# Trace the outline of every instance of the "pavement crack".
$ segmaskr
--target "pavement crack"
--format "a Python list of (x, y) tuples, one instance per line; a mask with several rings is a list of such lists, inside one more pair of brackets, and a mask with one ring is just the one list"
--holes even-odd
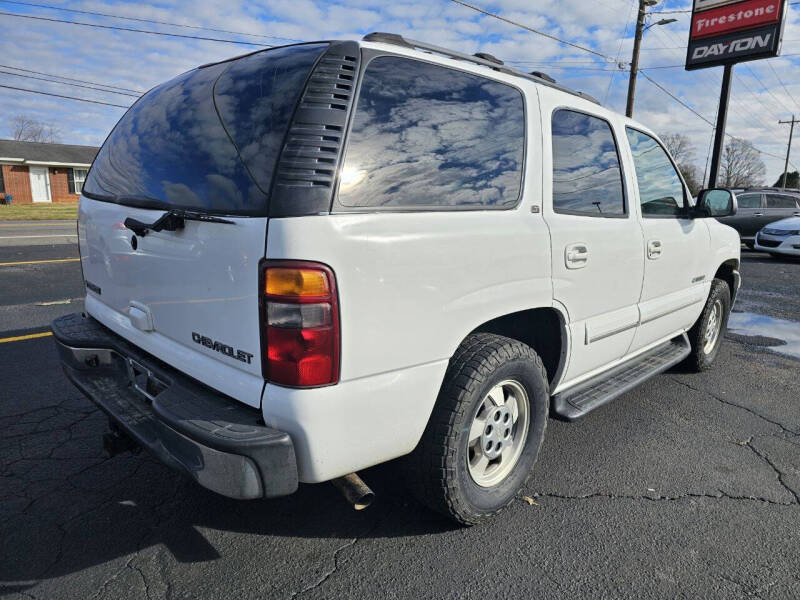
[(300, 596), (314, 589), (318, 588), (322, 585), (339, 570), (339, 554), (343, 551), (355, 545), (360, 538), (356, 537), (343, 544), (334, 550), (333, 557), (333, 568), (328, 570), (316, 581), (308, 585), (298, 592), (293, 593), (289, 598), (292, 599)]
[(596, 499), (662, 502), (674, 502), (686, 499), (701, 499), (744, 501), (757, 502), (778, 506), (795, 506), (798, 502), (780, 502), (763, 497), (734, 495), (718, 490), (718, 494), (702, 493), (687, 493), (674, 496), (656, 495), (639, 495), (606, 493), (598, 492), (574, 495), (554, 493), (538, 493), (534, 495), (534, 499), (547, 498), (552, 498), (564, 500), (587, 500)]
[(126, 564), (126, 567), (134, 571), (138, 574), (141, 579), (145, 589), (145, 594), (148, 600), (152, 599), (151, 598), (150, 587), (146, 577), (142, 569), (133, 563), (133, 559), (138, 555), (138, 551)]
[(308, 585), (298, 592), (293, 592), (289, 598), (291, 600), (320, 587), (330, 579), (340, 568), (339, 558), (341, 553), (349, 548), (352, 548), (356, 543), (376, 530), (393, 511), (389, 509), (384, 515), (378, 518), (373, 525), (366, 530), (363, 534), (350, 540), (336, 548), (333, 553), (333, 567), (327, 571), (316, 581)]
[(752, 437), (742, 444), (747, 447), (763, 461), (772, 468), (780, 485), (794, 498), (793, 505), (800, 505), (800, 497), (796, 491), (788, 485), (784, 479), (785, 475), (769, 458), (764, 452), (758, 450), (752, 443)]
[(780, 428), (785, 433), (795, 436), (800, 435), (799, 432), (788, 427), (777, 421), (771, 419), (745, 406), (733, 402), (706, 390), (699, 388), (675, 378), (676, 377), (669, 377), (672, 381), (693, 391), (707, 395), (722, 403), (745, 411), (760, 419)]

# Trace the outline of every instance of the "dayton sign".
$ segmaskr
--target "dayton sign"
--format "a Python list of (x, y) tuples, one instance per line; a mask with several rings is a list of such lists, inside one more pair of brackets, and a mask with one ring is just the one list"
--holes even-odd
[(695, 0), (686, 65), (687, 70), (696, 69), (775, 56), (779, 55), (781, 38), (786, 8), (786, 0)]

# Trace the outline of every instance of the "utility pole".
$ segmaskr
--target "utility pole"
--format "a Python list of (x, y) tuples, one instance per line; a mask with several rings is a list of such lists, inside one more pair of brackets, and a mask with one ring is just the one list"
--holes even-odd
[(647, 6), (655, 3), (653, 1), (648, 4), (648, 0), (639, 0), (639, 8), (636, 27), (635, 36), (629, 81), (627, 100), (626, 114), (629, 118), (633, 117), (635, 92), (636, 90), (636, 82), (638, 74), (639, 60), (641, 45), (645, 23)]
[(787, 151), (784, 173), (783, 178), (783, 183), (782, 187), (786, 189), (787, 182), (789, 163), (794, 127), (795, 123), (800, 123), (800, 120), (796, 119), (793, 114), (791, 121), (779, 121), (779, 124), (790, 124), (790, 134)]
[(712, 158), (708, 184), (708, 188), (714, 188), (717, 184), (717, 179), (720, 161), (723, 150), (731, 83), (733, 68), (733, 64), (728, 64), (724, 66), (724, 70), (721, 93), (719, 104)]
[(659, 0), (639, 0), (639, 8), (636, 27), (633, 52), (630, 71), (626, 113), (629, 118), (633, 117), (637, 77), (638, 77), (639, 63), (641, 44), (644, 31), (653, 26), (665, 25), (676, 22), (675, 18), (662, 19), (650, 25), (646, 26), (646, 9), (657, 4)]

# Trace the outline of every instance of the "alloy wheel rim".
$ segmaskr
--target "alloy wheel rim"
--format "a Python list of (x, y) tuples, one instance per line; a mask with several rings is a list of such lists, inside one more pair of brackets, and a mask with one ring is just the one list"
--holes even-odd
[(720, 300), (716, 300), (713, 306), (705, 329), (703, 350), (705, 354), (710, 354), (716, 345), (722, 326), (722, 304)]
[(467, 465), (469, 474), (475, 483), (482, 487), (492, 487), (503, 481), (511, 472), (517, 464), (524, 448), (530, 425), (530, 411), (528, 395), (524, 388), (518, 381), (506, 380), (495, 385), (484, 397), (474, 414), (469, 431), (467, 446)]

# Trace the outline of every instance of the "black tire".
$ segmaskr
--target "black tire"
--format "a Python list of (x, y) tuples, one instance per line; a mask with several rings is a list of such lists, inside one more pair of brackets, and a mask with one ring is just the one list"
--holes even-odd
[(743, 242), (748, 249), (750, 250), (754, 250), (755, 244), (755, 242), (753, 241), (747, 241)]
[[(402, 462), (410, 490), (422, 503), (463, 525), (474, 525), (500, 512), (514, 500), (528, 479), (544, 438), (549, 408), (549, 391), (546, 373), (540, 358), (532, 348), (516, 340), (494, 334), (478, 333), (467, 337), (452, 358), (430, 419), (418, 447)], [(519, 458), (505, 478), (492, 487), (481, 487), (473, 480), (468, 467), (468, 434), (473, 419), (488, 392), (499, 383), (512, 380), (523, 387), (528, 396), (530, 424)]]
[[(710, 369), (719, 351), (726, 329), (731, 307), (731, 296), (729, 287), (725, 281), (715, 278), (712, 282), (710, 293), (703, 311), (697, 321), (688, 333), (691, 346), (691, 353), (687, 358), (686, 363), (694, 372), (701, 372)], [(706, 334), (713, 310), (717, 302), (721, 303), (722, 314), (721, 319), (721, 326), (712, 348), (706, 348)]]

